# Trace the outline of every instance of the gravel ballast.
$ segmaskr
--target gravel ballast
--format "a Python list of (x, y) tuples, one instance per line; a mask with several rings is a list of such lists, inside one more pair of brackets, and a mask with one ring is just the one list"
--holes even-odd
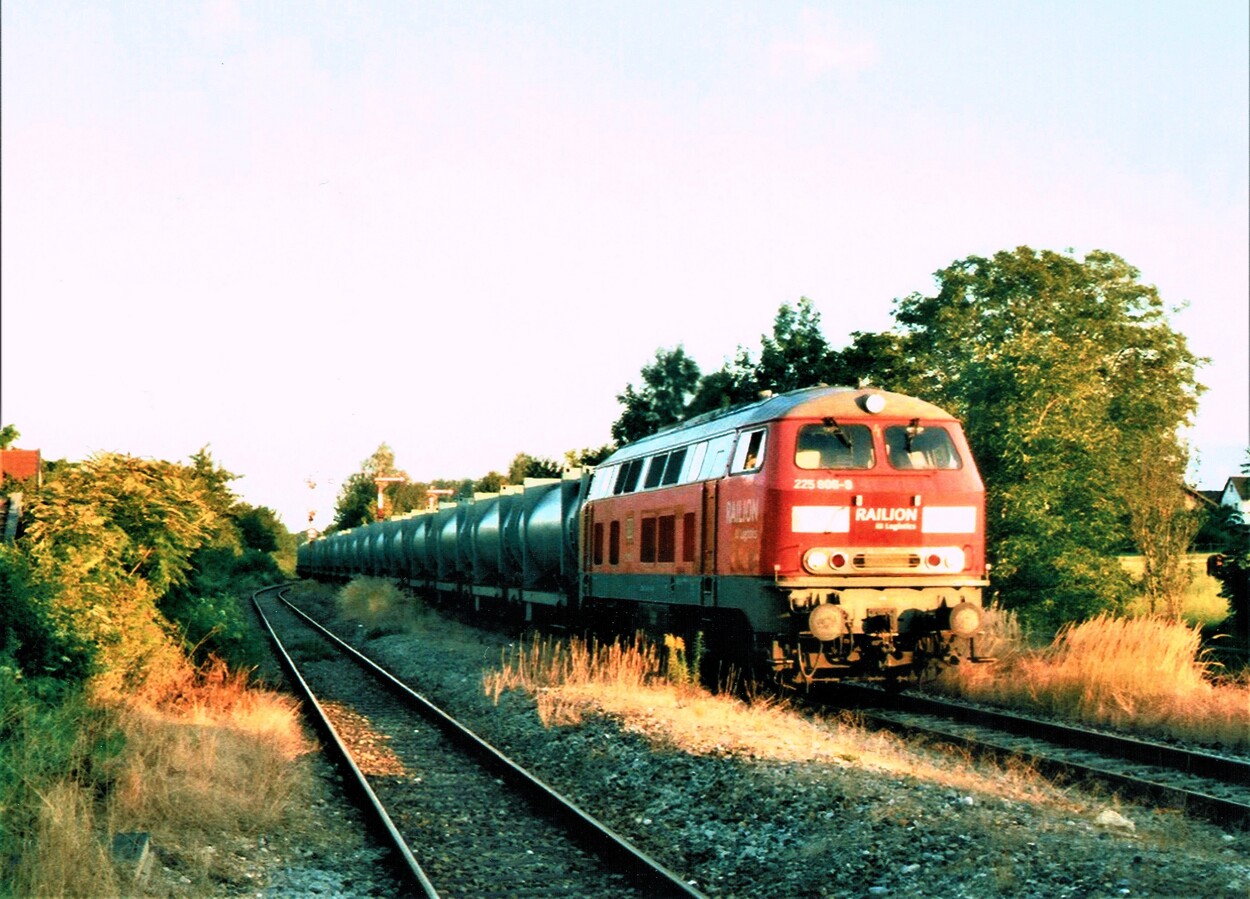
[[(483, 671), (498, 667), (509, 637), (424, 615), (415, 632), (382, 633), (336, 618), (334, 605), (314, 593), (297, 600), (390, 670), (552, 786), (708, 895), (729, 897), (990, 896), (1170, 896), (1250, 897), (1250, 835), (1157, 810), (1068, 790), (942, 752), (892, 741), (888, 765), (865, 753), (793, 759), (710, 747), (698, 754), (680, 750), (664, 737), (664, 723), (587, 714), (575, 725), (544, 727), (531, 696), (511, 690), (494, 701), (483, 690)], [(297, 856), (269, 874), (263, 895), (385, 895), (389, 881), (367, 874), (382, 867), (363, 849), (338, 865), (326, 854), (302, 866)], [(325, 782), (326, 795), (345, 803), (332, 775)], [(840, 725), (831, 721), (813, 725), (833, 731)]]

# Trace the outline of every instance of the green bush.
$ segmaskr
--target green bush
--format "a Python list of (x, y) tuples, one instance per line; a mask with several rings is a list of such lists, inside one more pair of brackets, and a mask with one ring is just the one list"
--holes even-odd
[(54, 589), (34, 574), (28, 560), (13, 548), (0, 546), (0, 651), (17, 672), (27, 677), (49, 677), (68, 684), (79, 684), (92, 673), (96, 654), (94, 646), (71, 628), (63, 615), (58, 619), (53, 605)]

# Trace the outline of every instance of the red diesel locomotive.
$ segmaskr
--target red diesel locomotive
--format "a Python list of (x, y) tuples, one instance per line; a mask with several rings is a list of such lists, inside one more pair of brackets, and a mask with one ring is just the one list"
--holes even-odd
[[(809, 388), (691, 420), (625, 446), (592, 470), (546, 486), (531, 482), (525, 490), (551, 490), (551, 503), (517, 496), (479, 496), (473, 505), (420, 516), (411, 526), (390, 522), (332, 536), (302, 548), (300, 570), (312, 574), (386, 574), (479, 603), (488, 598), (525, 608), (555, 606), (586, 621), (613, 621), (621, 631), (645, 625), (688, 637), (701, 631), (715, 655), (765, 665), (783, 680), (804, 684), (846, 676), (906, 673), (929, 663), (972, 656), (972, 639), (981, 625), (981, 591), (986, 584), (983, 487), (959, 423), (938, 407), (908, 396), (871, 389)], [(547, 572), (535, 569), (534, 558), (550, 558)], [(491, 524), (475, 525), (478, 505)]]

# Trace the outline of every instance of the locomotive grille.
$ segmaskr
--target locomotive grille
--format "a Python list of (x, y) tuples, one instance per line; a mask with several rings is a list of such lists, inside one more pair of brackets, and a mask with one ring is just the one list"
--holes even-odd
[(852, 564), (855, 570), (864, 571), (876, 571), (887, 570), (894, 571), (915, 569), (920, 567), (921, 561), (919, 554), (915, 553), (884, 550), (882, 551), (869, 551), (858, 553), (852, 558)]

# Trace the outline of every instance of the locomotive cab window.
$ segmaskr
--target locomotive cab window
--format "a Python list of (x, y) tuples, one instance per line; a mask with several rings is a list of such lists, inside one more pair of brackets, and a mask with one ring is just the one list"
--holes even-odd
[(800, 429), (796, 443), (795, 464), (798, 468), (807, 470), (830, 469), (866, 469), (874, 466), (874, 454), (871, 430), (865, 425), (839, 425), (830, 418), (823, 423), (805, 425)]
[(912, 470), (951, 470), (961, 468), (962, 462), (947, 431), (939, 426), (921, 426), (914, 420), (909, 426), (889, 426), (884, 433), (889, 465), (895, 469)]
[(763, 429), (743, 433), (739, 438), (730, 473), (752, 472), (759, 470), (763, 463), (766, 433)]

